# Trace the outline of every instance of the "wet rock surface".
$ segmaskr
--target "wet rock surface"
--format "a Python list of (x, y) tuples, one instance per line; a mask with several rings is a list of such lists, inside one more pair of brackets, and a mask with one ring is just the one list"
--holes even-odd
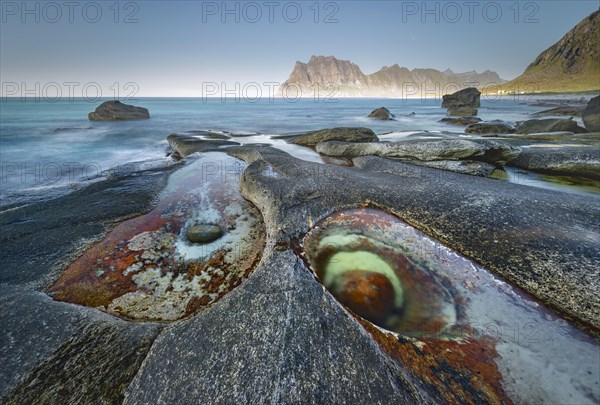
[(122, 399), (124, 390), (135, 374), (160, 328), (156, 325), (134, 325), (101, 313), (94, 309), (54, 301), (47, 295), (40, 291), (56, 278), (62, 269), (92, 243), (101, 239), (114, 223), (142, 214), (150, 209), (156, 196), (166, 184), (168, 177), (179, 165), (159, 165), (147, 170), (140, 170), (139, 165), (124, 166), (117, 172), (107, 174), (108, 179), (91, 185), (74, 193), (51, 200), (6, 210), (0, 213), (0, 227), (1, 231), (0, 252), (2, 264), (0, 287), (1, 318), (0, 357), (3, 366), (0, 372), (0, 402), (15, 404), (48, 403), (119, 403)]
[(120, 223), (100, 242), (91, 247), (67, 267), (58, 279), (49, 289), (54, 299), (94, 307), (128, 319), (162, 321), (172, 321), (189, 316), (217, 301), (242, 282), (253, 271), (263, 249), (264, 237), (259, 213), (242, 198), (236, 185), (243, 167), (240, 161), (219, 153), (207, 153), (172, 175), (155, 208), (148, 214)]
[(441, 278), (436, 277), (435, 270), (414, 257), (410, 250), (396, 242), (401, 231), (395, 228), (396, 217), (374, 209), (351, 209), (333, 214), (317, 224), (303, 240), (302, 244), (310, 264), (323, 284), (338, 300), (360, 316), (384, 328), (410, 336), (415, 334), (428, 336), (459, 321), (455, 299), (444, 285)]
[[(83, 286), (84, 296), (107, 301), (85, 306), (59, 302), (21, 285), (34, 280), (41, 287), (43, 276), (30, 270), (26, 278), (19, 277), (20, 260), (9, 261), (9, 276), (0, 287), (1, 298), (10, 311), (0, 315), (16, 331), (3, 336), (0, 358), (17, 370), (3, 378), (4, 401), (11, 403), (52, 402), (163, 403), (231, 402), (396, 403), (521, 403), (527, 400), (592, 403), (597, 399), (593, 383), (599, 378), (592, 359), (598, 343), (567, 324), (565, 320), (486, 271), (481, 264), (578, 322), (581, 327), (598, 332), (600, 322), (598, 225), (589, 220), (600, 215), (597, 199), (544, 190), (371, 156), (351, 157), (354, 168), (306, 162), (271, 147), (231, 146), (226, 152), (246, 164), (220, 153), (208, 153), (173, 174), (152, 211), (120, 223), (67, 268), (53, 293)], [(241, 249), (232, 264), (248, 258), (238, 279), (219, 273), (224, 267), (217, 250), (204, 251), (187, 241), (186, 231), (196, 224), (218, 224), (226, 240), (234, 244), (245, 233), (254, 256)], [(30, 236), (38, 228), (40, 241), (48, 239), (55, 225), (48, 214), (29, 225), (7, 211), (0, 215), (6, 240)], [(495, 335), (476, 323), (483, 318), (496, 325), (535, 323), (540, 326), (537, 343), (511, 342), (509, 337)], [(360, 248), (394, 263), (408, 263), (399, 277), (403, 294), (400, 302), (394, 282), (380, 278), (386, 271), (369, 276), (371, 259), (351, 256)], [(509, 143), (468, 138), (469, 148), (497, 163), (521, 150)], [(361, 267), (326, 286), (315, 260), (330, 245), (339, 250), (327, 271), (344, 272), (346, 262)], [(156, 302), (180, 303), (189, 298), (184, 309), (158, 312), (163, 320), (186, 318), (173, 323), (127, 322), (109, 314), (149, 320), (148, 308), (163, 308)], [(429, 329), (419, 330), (388, 322), (390, 313), (409, 314), (408, 308), (421, 308), (413, 313), (431, 320)], [(106, 186), (126, 189), (126, 183), (109, 183), (95, 189), (99, 205), (119, 207), (131, 194), (101, 194)], [(261, 229), (259, 233), (242, 232), (229, 239), (250, 218), (241, 195), (255, 207)], [(80, 215), (73, 209), (75, 203), (89, 203), (81, 191), (63, 201), (65, 222)], [(190, 280), (205, 280), (203, 286), (215, 288), (214, 295), (202, 293), (193, 301)], [(360, 237), (322, 242), (337, 225)], [(423, 164), (485, 164), (468, 156), (455, 160), (430, 160)], [(438, 297), (450, 306), (435, 306), (414, 297)], [(40, 308), (20, 322), (19, 308)], [(434, 326), (436, 319), (457, 325), (438, 331)], [(50, 343), (43, 345), (29, 335), (41, 324), (46, 326), (33, 334)], [(377, 328), (358, 313), (396, 333)], [(312, 234), (317, 256), (309, 256)], [(346, 297), (336, 299), (325, 287)], [(373, 307), (364, 297), (379, 300)], [(415, 151), (423, 151), (423, 146), (410, 145)], [(362, 148), (386, 143), (365, 143)]]
[[(89, 186), (79, 191), (51, 200), (4, 211), (0, 213), (0, 226), (2, 230), (0, 240), (0, 260), (3, 264), (0, 274), (0, 283), (19, 284), (26, 284), (36, 288), (45, 287), (69, 261), (81, 253), (81, 249), (104, 235), (107, 229), (116, 222), (139, 215), (150, 209), (155, 198), (166, 184), (168, 177), (178, 166), (168, 165), (167, 166), (138, 171), (127, 171), (125, 167), (104, 181)], [(117, 201), (127, 201), (126, 205)]]
[[(337, 207), (370, 202), (396, 212), (399, 217), (450, 247), (454, 248), (487, 267), (568, 315), (597, 327), (600, 323), (598, 308), (600, 301), (594, 293), (599, 287), (594, 263), (600, 252), (596, 242), (599, 229), (588, 220), (600, 213), (596, 198), (572, 195), (476, 177), (470, 177), (376, 157), (367, 156), (354, 158), (354, 167), (325, 166), (297, 160), (281, 152), (270, 149), (250, 150), (236, 147), (231, 153), (254, 163), (245, 171), (241, 184), (242, 192), (262, 210), (268, 233), (297, 234), (305, 229), (299, 224), (309, 224), (311, 220)], [(281, 210), (279, 199), (305, 207), (300, 212)], [(269, 165), (278, 176), (265, 176), (254, 174), (258, 169), (261, 173)], [(569, 221), (562, 221), (568, 211)], [(304, 181), (290, 181), (296, 178)]]
[(253, 402), (292, 403), (299, 399), (311, 403), (327, 403), (341, 401), (384, 403), (391, 401), (403, 401), (409, 403), (435, 403), (429, 394), (418, 389), (418, 382), (405, 375), (385, 357), (364, 331), (322, 288), (290, 250), (268, 252), (262, 265), (249, 280), (199, 317), (169, 327), (155, 343), (148, 358), (127, 392), (124, 404), (153, 403), (163, 401), (167, 403), (212, 402), (222, 403)]
[(415, 165), (422, 166), (458, 173), (485, 177), (489, 177), (497, 168), (497, 166), (493, 164), (474, 160), (459, 160), (423, 161), (419, 161), (411, 160), (410, 163)]
[(122, 103), (117, 100), (110, 100), (112, 101), (107, 101), (98, 106), (95, 111), (88, 114), (88, 119), (92, 121), (112, 121), (127, 120), (146, 119), (150, 118), (149, 112), (146, 108), (134, 106)]
[(0, 317), (3, 327), (0, 349), (0, 356), (3, 366), (0, 371), (0, 400), (6, 404), (61, 403), (120, 403), (123, 399), (124, 391), (138, 370), (160, 328), (156, 325), (131, 324), (100, 313), (95, 310), (53, 301), (47, 295), (18, 286), (2, 284), (0, 288), (0, 302), (3, 308)]

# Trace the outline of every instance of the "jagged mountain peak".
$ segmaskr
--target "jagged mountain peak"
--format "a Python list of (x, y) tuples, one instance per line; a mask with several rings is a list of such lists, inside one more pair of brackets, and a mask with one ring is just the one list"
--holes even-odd
[(357, 65), (347, 60), (338, 59), (334, 56), (327, 56), (313, 55), (307, 63), (297, 62), (293, 71), (286, 82), (280, 88), (280, 95), (286, 86), (301, 89), (303, 95), (310, 96), (315, 88), (334, 85), (337, 89), (337, 94), (341, 96), (402, 97), (402, 92), (407, 85), (421, 87), (431, 94), (431, 88), (437, 88), (441, 90), (449, 84), (460, 87), (468, 87), (476, 83), (486, 84), (493, 80), (499, 83), (503, 82), (497, 74), (488, 70), (480, 75), (474, 71), (463, 73), (455, 73), (449, 69), (443, 72), (430, 68), (417, 68), (410, 70), (397, 64), (383, 67), (376, 72), (366, 76)]

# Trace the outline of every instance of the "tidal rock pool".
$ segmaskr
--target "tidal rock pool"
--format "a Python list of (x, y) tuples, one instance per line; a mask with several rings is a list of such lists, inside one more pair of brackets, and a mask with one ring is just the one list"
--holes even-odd
[[(155, 208), (148, 214), (121, 222), (101, 241), (91, 247), (65, 269), (62, 275), (48, 291), (54, 299), (94, 307), (128, 319), (166, 321), (172, 321), (188, 316), (220, 299), (249, 276), (260, 259), (264, 246), (264, 230), (260, 212), (241, 196), (238, 185), (239, 177), (244, 167), (243, 163), (222, 153), (206, 153), (181, 169), (173, 173)], [(188, 230), (198, 224), (210, 224), (223, 230), (221, 237), (208, 243), (192, 243), (187, 236)]]
[(480, 266), (408, 225), (395, 216), (377, 209), (361, 208), (336, 212), (320, 221), (302, 240), (303, 255), (320, 282), (336, 299), (354, 313), (383, 349), (422, 381), (433, 386), (446, 386), (449, 379), (461, 378), (471, 388), (449, 394), (448, 401), (460, 399), (498, 403), (543, 403), (594, 404), (600, 402), (600, 346), (595, 338), (581, 331), (522, 291), (504, 282)]

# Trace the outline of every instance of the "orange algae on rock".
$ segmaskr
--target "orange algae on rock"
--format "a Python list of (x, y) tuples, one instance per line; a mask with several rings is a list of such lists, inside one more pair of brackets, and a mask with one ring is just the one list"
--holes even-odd
[(422, 339), (404, 338), (391, 333), (384, 332), (363, 319), (357, 319), (383, 350), (403, 368), (410, 373), (419, 381), (427, 386), (427, 391), (437, 393), (439, 400), (449, 404), (479, 403), (502, 404), (511, 404), (512, 402), (507, 396), (502, 386), (502, 375), (495, 361), (498, 356), (495, 347), (495, 342), (488, 337), (478, 338), (473, 337), (462, 339), (436, 339), (426, 338)]
[[(222, 171), (241, 165), (238, 160), (215, 153), (203, 157), (174, 173), (155, 208), (147, 214), (120, 223), (101, 241), (92, 246), (68, 266), (49, 290), (54, 299), (94, 307), (130, 319), (169, 321), (188, 316), (219, 299), (249, 276), (260, 259), (265, 243), (263, 227), (259, 212), (240, 195), (234, 176), (225, 177), (215, 176), (211, 166), (211, 177), (204, 172), (205, 164), (213, 164), (217, 157), (223, 161)], [(185, 229), (201, 221), (214, 223), (226, 231), (223, 237), (214, 242), (201, 245), (189, 242), (185, 237)]]

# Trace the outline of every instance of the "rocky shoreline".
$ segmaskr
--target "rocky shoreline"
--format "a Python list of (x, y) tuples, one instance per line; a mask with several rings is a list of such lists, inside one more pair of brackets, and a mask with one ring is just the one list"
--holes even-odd
[[(531, 122), (532, 130), (486, 131), (461, 135), (429, 133), (391, 142), (367, 128), (331, 128), (283, 137), (288, 142), (322, 154), (325, 164), (301, 160), (271, 146), (246, 144), (232, 134), (204, 131), (168, 136), (173, 164), (153, 169), (124, 172), (65, 196), (0, 212), (3, 310), (0, 317), (9, 332), (0, 354), (5, 366), (0, 374), (0, 398), (8, 404), (78, 402), (124, 403), (253, 402), (289, 403), (301, 398), (307, 402), (508, 403), (576, 398), (583, 403), (597, 402), (598, 371), (592, 355), (574, 360), (575, 355), (597, 351), (600, 328), (598, 217), (598, 194), (574, 195), (495, 179), (505, 166), (596, 180), (600, 179), (600, 134), (555, 126), (572, 125), (557, 119)], [(478, 324), (481, 318), (507, 329), (512, 320), (539, 326), (538, 345), (507, 339)], [(535, 391), (537, 361), (559, 361), (574, 382), (559, 384), (564, 375), (549, 376), (542, 390)], [(388, 296), (372, 295), (378, 306), (364, 303), (374, 284)], [(464, 117), (454, 125), (498, 125)], [(556, 355), (553, 345), (568, 345), (574, 351)], [(319, 255), (339, 254), (339, 260), (320, 262)], [(199, 223), (201, 238), (188, 237)], [(417, 318), (421, 326), (405, 328)], [(201, 233), (212, 229), (210, 239)]]

